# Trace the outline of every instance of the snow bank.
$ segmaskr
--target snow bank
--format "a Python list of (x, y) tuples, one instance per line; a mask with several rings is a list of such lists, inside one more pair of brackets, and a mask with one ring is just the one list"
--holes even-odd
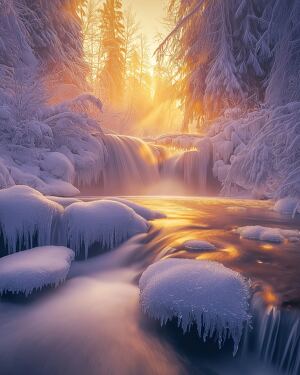
[(149, 224), (142, 217), (138, 215), (130, 208), (122, 203), (103, 200), (86, 203), (82, 202), (72, 204), (65, 209), (64, 221), (67, 234), (67, 245), (71, 248), (79, 255), (83, 248), (87, 259), (90, 246), (97, 245), (101, 248), (108, 249), (112, 249), (136, 234), (148, 232)]
[(45, 171), (54, 177), (61, 180), (72, 183), (74, 181), (75, 173), (74, 167), (71, 162), (66, 156), (61, 153), (57, 152), (50, 152), (45, 154), (40, 164), (41, 169)]
[(236, 229), (235, 232), (240, 234), (240, 237), (246, 239), (264, 241), (268, 242), (281, 243), (287, 240), (292, 242), (300, 240), (300, 231), (296, 230), (288, 230), (277, 228), (272, 228), (260, 226), (247, 226), (241, 227)]
[(178, 323), (186, 333), (194, 322), (197, 326), (199, 336), (204, 339), (215, 337), (220, 347), (224, 344), (226, 338), (231, 337), (234, 342), (234, 355), (237, 351), (243, 330), (244, 324), (250, 320), (248, 313), (249, 284), (237, 273), (216, 262), (181, 259), (166, 259), (151, 265), (143, 274), (140, 280), (140, 301), (143, 312), (164, 324), (174, 318), (178, 318)]
[(185, 242), (184, 242), (183, 246), (186, 250), (193, 251), (211, 251), (216, 250), (216, 247), (212, 244), (208, 242), (199, 240), (189, 240)]
[(300, 213), (300, 201), (299, 199), (287, 197), (288, 198), (284, 198), (277, 201), (274, 207), (274, 210), (279, 213), (281, 214), (285, 214), (294, 216), (298, 213)]
[(48, 245), (51, 243), (52, 231), (55, 225), (59, 220), (63, 212), (63, 207), (56, 203), (44, 197), (42, 194), (31, 188), (26, 186), (15, 186), (0, 191), (0, 226), (4, 244), (8, 251), (8, 253), (12, 253), (23, 248), (29, 249), (35, 244), (39, 246)]
[(0, 259), (0, 295), (1, 295), (7, 292), (14, 293), (22, 293), (27, 296), (35, 290), (39, 290), (47, 286), (52, 286), (57, 287), (66, 279), (72, 262), (74, 258), (74, 251), (64, 247), (46, 246), (48, 247), (40, 247), (6, 256)]
[(137, 214), (147, 220), (152, 220), (164, 218), (166, 217), (166, 215), (160, 212), (152, 210), (133, 202), (122, 198), (109, 197), (111, 198), (107, 198), (111, 201), (115, 201), (123, 204), (129, 207), (134, 210)]

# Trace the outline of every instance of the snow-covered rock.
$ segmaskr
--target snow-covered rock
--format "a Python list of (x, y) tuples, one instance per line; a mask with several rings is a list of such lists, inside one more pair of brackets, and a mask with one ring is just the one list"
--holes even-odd
[(72, 262), (74, 258), (74, 252), (68, 248), (52, 246), (48, 246), (46, 247), (40, 247), (6, 256), (0, 259), (0, 295), (7, 292), (15, 294), (21, 293), (27, 296), (35, 290), (36, 291), (48, 286), (57, 287), (66, 279)]
[(131, 201), (125, 200), (127, 199), (112, 197), (107, 198), (111, 201), (115, 201), (123, 204), (129, 207), (135, 211), (136, 213), (142, 217), (147, 220), (153, 220), (157, 219), (164, 218), (167, 216), (159, 211), (155, 211), (147, 208)]
[(49, 152), (44, 155), (43, 159), (40, 163), (40, 168), (55, 178), (60, 179), (67, 182), (73, 182), (75, 176), (75, 172), (74, 167), (70, 160), (63, 154), (58, 152)]
[(164, 324), (174, 318), (178, 318), (178, 323), (185, 333), (194, 322), (197, 326), (199, 336), (204, 339), (215, 337), (220, 347), (225, 343), (226, 338), (231, 337), (234, 342), (234, 355), (237, 351), (244, 325), (251, 319), (248, 313), (249, 284), (237, 273), (216, 262), (181, 259), (166, 259), (153, 264), (143, 273), (139, 283), (140, 291), (140, 301), (143, 312)]
[(240, 237), (243, 238), (253, 240), (264, 241), (268, 242), (281, 243), (287, 240), (292, 242), (296, 241), (300, 241), (300, 230), (288, 230), (277, 228), (272, 228), (260, 226), (246, 226), (235, 229), (235, 232), (240, 234)]
[(298, 213), (300, 213), (300, 200), (295, 198), (286, 197), (277, 201), (274, 207), (274, 210), (279, 213), (282, 214), (290, 215), (294, 216)]
[(47, 196), (47, 198), (59, 204), (65, 208), (74, 203), (82, 202), (81, 201), (81, 200), (77, 198), (69, 197), (63, 197), (51, 196)]
[(100, 248), (107, 249), (112, 249), (136, 234), (148, 232), (149, 226), (148, 222), (140, 216), (135, 213), (132, 209), (122, 203), (103, 200), (86, 203), (82, 202), (72, 204), (65, 209), (64, 222), (67, 234), (67, 245), (71, 248), (78, 254), (83, 250), (87, 259), (90, 247), (97, 244)]
[(56, 203), (46, 198), (39, 192), (27, 186), (13, 186), (11, 188), (0, 190), (0, 229), (2, 233), (4, 244), (8, 251), (8, 253), (12, 253), (23, 248), (29, 249), (35, 244), (39, 246), (47, 245), (51, 244), (54, 226), (58, 223), (63, 213), (63, 207)]
[(208, 242), (199, 240), (189, 240), (185, 242), (184, 242), (183, 246), (186, 250), (191, 251), (212, 251), (216, 249), (216, 247), (212, 244)]

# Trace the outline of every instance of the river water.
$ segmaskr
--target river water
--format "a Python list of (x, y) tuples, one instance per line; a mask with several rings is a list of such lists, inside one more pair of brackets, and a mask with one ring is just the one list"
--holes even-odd
[[(300, 374), (300, 323), (299, 319), (300, 295), (300, 242), (277, 244), (240, 239), (233, 229), (246, 225), (259, 225), (289, 229), (300, 229), (300, 220), (279, 215), (273, 211), (270, 203), (266, 201), (236, 200), (214, 198), (182, 197), (161, 197), (130, 197), (133, 201), (165, 213), (167, 218), (154, 221), (149, 233), (135, 237), (114, 251), (73, 263), (68, 281), (59, 289), (46, 291), (27, 300), (6, 298), (0, 299), (0, 375), (32, 374), (77, 374), (97, 375), (182, 374), (224, 375), (253, 374)], [(138, 281), (141, 274), (149, 264), (166, 257), (175, 257), (216, 260), (239, 272), (251, 280), (253, 294), (251, 305), (253, 315), (252, 326), (246, 329), (237, 357), (232, 357), (232, 342), (219, 351), (214, 342), (202, 343), (194, 329), (184, 336), (175, 321), (162, 328), (155, 322), (144, 316), (140, 311)], [(188, 252), (183, 249), (183, 242), (190, 239), (199, 239), (211, 242), (218, 248), (213, 252)]]

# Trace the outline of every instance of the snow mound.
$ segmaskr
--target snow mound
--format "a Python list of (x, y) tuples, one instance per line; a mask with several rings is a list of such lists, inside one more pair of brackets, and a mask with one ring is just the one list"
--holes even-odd
[(142, 217), (147, 220), (153, 220), (162, 218), (166, 218), (166, 215), (160, 212), (152, 210), (133, 202), (122, 198), (109, 197), (111, 198), (107, 198), (111, 201), (115, 201), (123, 204), (129, 207), (135, 211), (136, 213)]
[(41, 169), (56, 178), (68, 182), (73, 183), (75, 176), (75, 170), (73, 165), (67, 157), (61, 153), (57, 152), (49, 152), (44, 155), (43, 159), (40, 164)]
[(63, 212), (63, 207), (56, 203), (44, 197), (42, 194), (31, 188), (26, 186), (15, 186), (0, 191), (0, 230), (3, 237), (4, 245), (8, 250), (8, 254), (24, 248), (26, 249), (31, 248), (35, 244), (38, 246), (49, 245), (51, 241), (52, 230), (60, 218)]
[(274, 210), (279, 213), (281, 214), (285, 214), (294, 216), (298, 213), (300, 213), (300, 201), (299, 199), (287, 197), (288, 198), (279, 199), (281, 200), (277, 201), (274, 207)]
[(281, 243), (287, 240), (292, 242), (300, 240), (300, 230), (288, 230), (277, 228), (271, 228), (260, 226), (246, 226), (242, 227), (236, 229), (235, 232), (240, 234), (240, 237), (246, 239), (264, 241), (268, 242)]
[(68, 247), (72, 248), (79, 255), (83, 247), (86, 257), (88, 257), (89, 248), (96, 244), (105, 249), (112, 249), (136, 234), (148, 232), (149, 226), (148, 222), (137, 214), (130, 208), (123, 204), (116, 202), (103, 200), (86, 203), (82, 202), (72, 204), (65, 209), (64, 221), (67, 233), (67, 241)]
[(143, 312), (165, 324), (174, 318), (178, 318), (178, 323), (186, 333), (194, 322), (197, 326), (199, 336), (205, 341), (209, 338), (216, 338), (220, 348), (227, 338), (232, 338), (234, 343), (234, 355), (237, 351), (243, 330), (243, 325), (251, 319), (248, 313), (249, 285), (238, 273), (231, 270), (216, 262), (208, 261), (200, 261), (185, 259), (166, 259), (153, 264), (143, 273), (139, 283), (140, 291), (140, 301)]
[(82, 202), (81, 201), (81, 200), (76, 198), (70, 197), (62, 197), (52, 196), (48, 196), (47, 198), (59, 204), (65, 208), (74, 203)]
[(72, 262), (74, 258), (74, 251), (64, 247), (46, 246), (48, 247), (40, 247), (6, 256), (0, 259), (0, 295), (1, 295), (7, 292), (12, 293), (22, 293), (27, 296), (35, 290), (39, 290), (47, 286), (52, 286), (57, 287), (66, 279)]
[(185, 242), (184, 242), (183, 246), (186, 250), (193, 251), (211, 251), (216, 250), (216, 247), (212, 244), (208, 242), (199, 240), (189, 240)]

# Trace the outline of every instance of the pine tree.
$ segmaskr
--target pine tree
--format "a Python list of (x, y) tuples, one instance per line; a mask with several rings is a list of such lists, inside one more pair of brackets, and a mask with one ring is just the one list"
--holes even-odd
[(124, 19), (122, 9), (122, 0), (106, 0), (101, 10), (101, 36), (104, 64), (100, 77), (107, 85), (107, 94), (109, 103), (115, 106), (120, 106), (123, 100), (125, 68), (125, 60)]

